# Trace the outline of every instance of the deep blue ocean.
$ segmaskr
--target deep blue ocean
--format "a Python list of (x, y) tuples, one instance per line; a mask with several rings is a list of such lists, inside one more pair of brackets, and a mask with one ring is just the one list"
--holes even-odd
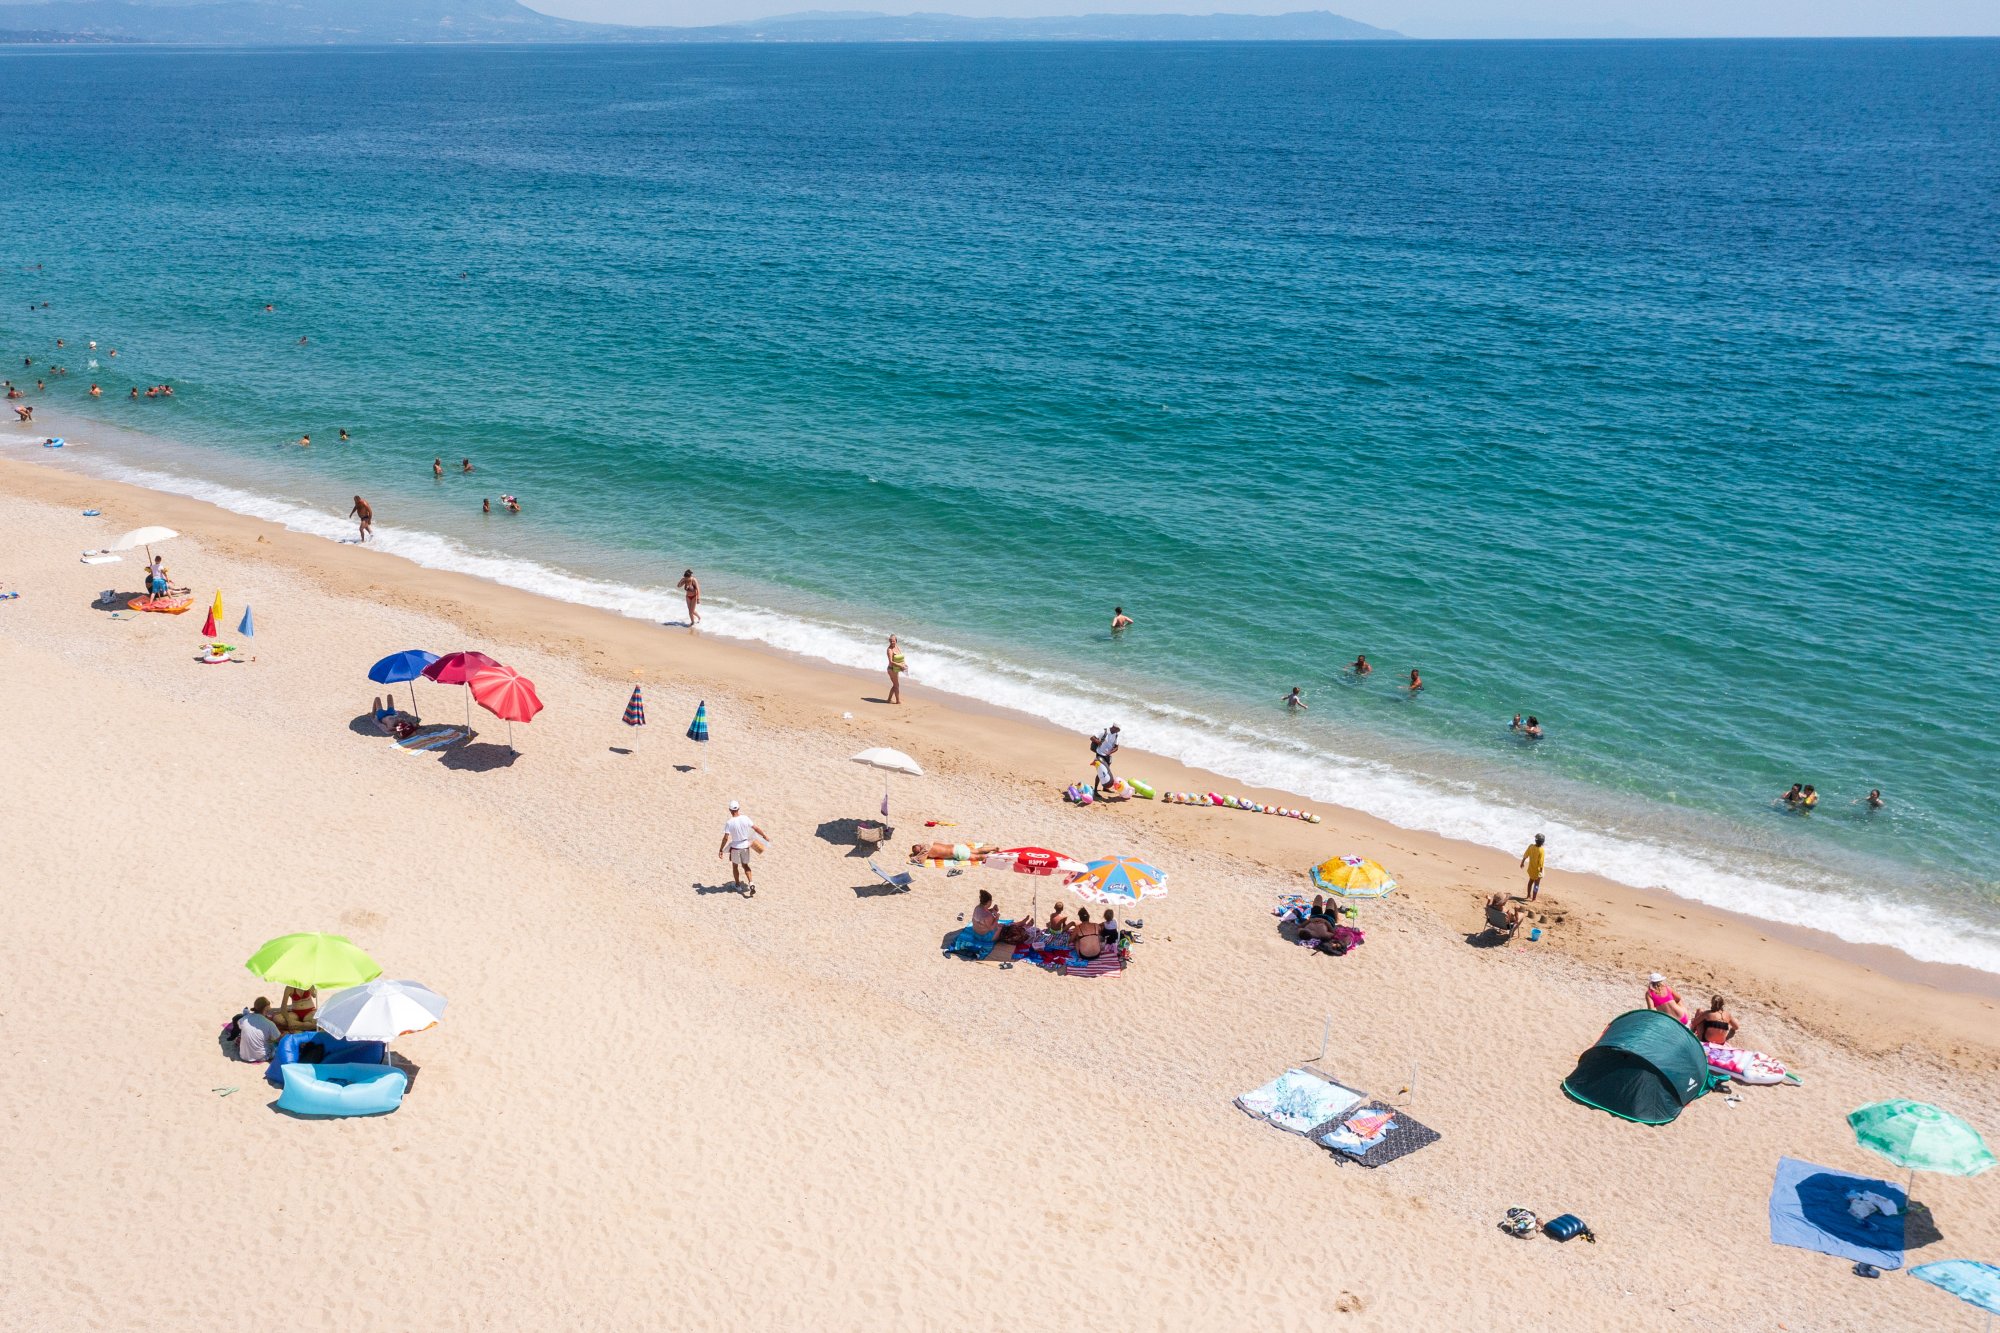
[[(1087, 729), (1120, 720), (1128, 744), (1508, 849), (1548, 831), (1552, 863), (2000, 972), (2000, 41), (971, 45), (241, 51), (0, 49), (0, 358), (70, 371), (34, 400), (138, 435), (75, 425), (64, 462), (165, 484), (334, 536), (354, 492), (371, 497), (387, 549), (664, 621), (681, 618), (673, 580), (696, 567), (718, 632), (872, 668), (890, 629), (906, 637), (914, 691), (951, 689)], [(1772, 807), (1793, 781), (1825, 793), (1810, 817)], [(1542, 719), (1539, 744), (1508, 734), (1516, 711)], [(522, 497), (522, 515), (479, 513), (503, 491)], [(173, 399), (129, 401), (128, 388), (166, 381)], [(1359, 651), (1379, 668), (1365, 684), (1342, 676)], [(480, 469), (433, 482), (432, 457)], [(1138, 623), (1113, 640), (1114, 603)]]

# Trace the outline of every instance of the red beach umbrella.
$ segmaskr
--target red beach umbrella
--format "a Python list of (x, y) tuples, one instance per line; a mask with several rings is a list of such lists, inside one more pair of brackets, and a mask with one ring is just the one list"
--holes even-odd
[(488, 711), (509, 723), (509, 748), (512, 749), (511, 728), (514, 721), (529, 722), (544, 706), (530, 681), (510, 667), (496, 664), (475, 670), (467, 682), (471, 697)]
[[(500, 666), (498, 662), (483, 653), (472, 651), (458, 651), (441, 656), (424, 668), (421, 675), (441, 684), (468, 684), (470, 676), (480, 669)], [(470, 730), (470, 715), (471, 699), (468, 695), (466, 707), (466, 727)]]
[(985, 860), (985, 864), (992, 867), (1009, 869), (1016, 872), (1045, 876), (1060, 873), (1067, 875), (1081, 873), (1088, 868), (1085, 864), (1046, 848), (1034, 847), (1018, 847), (991, 854)]

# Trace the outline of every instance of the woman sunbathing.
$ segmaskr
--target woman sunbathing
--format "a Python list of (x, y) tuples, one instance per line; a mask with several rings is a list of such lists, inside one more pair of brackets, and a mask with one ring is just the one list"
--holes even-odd
[(909, 857), (912, 863), (920, 863), (928, 860), (970, 862), (978, 862), (1000, 850), (996, 844), (965, 844), (933, 842), (913, 844)]
[(1076, 922), (1071, 930), (1071, 946), (1080, 958), (1095, 959), (1101, 955), (1104, 945), (1101, 926), (1092, 922), (1087, 908), (1079, 908)]

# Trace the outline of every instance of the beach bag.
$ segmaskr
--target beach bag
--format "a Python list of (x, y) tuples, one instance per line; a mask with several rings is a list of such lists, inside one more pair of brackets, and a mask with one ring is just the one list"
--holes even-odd
[(1534, 1212), (1518, 1207), (1508, 1208), (1504, 1219), (1498, 1225), (1502, 1231), (1517, 1238), (1528, 1238), (1535, 1230), (1539, 1220)]
[(1545, 1223), (1542, 1228), (1545, 1234), (1560, 1242), (1566, 1242), (1579, 1236), (1594, 1244), (1596, 1238), (1584, 1221), (1574, 1215), (1566, 1213)]

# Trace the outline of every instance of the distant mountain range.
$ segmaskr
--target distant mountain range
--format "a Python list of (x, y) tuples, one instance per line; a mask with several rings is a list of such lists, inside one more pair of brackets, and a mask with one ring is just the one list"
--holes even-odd
[(47, 0), (32, 4), (0, 4), (0, 43), (136, 42), (210, 45), (593, 42), (702, 42), (1131, 41), (1337, 41), (1398, 38), (1400, 34), (1320, 10), (1272, 16), (1232, 14), (1089, 15), (1060, 18), (981, 18), (942, 14), (890, 15), (872, 12), (804, 12), (755, 21), (702, 27), (635, 27), (581, 22), (548, 16), (510, 0), (197, 0)]

